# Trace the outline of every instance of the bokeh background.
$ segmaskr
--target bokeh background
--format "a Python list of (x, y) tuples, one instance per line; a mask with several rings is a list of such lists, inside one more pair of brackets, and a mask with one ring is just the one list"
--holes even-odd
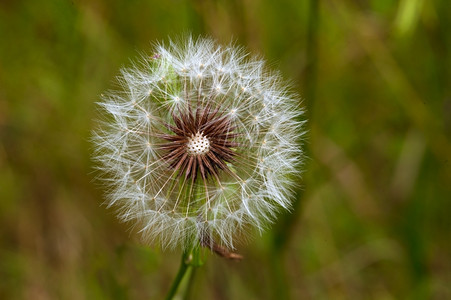
[(293, 84), (307, 110), (308, 132), (304, 146), (308, 157), (293, 212), (281, 216), (276, 224), (261, 236), (256, 233), (249, 243), (239, 245), (237, 251), (246, 257), (242, 262), (231, 262), (209, 254), (205, 265), (197, 270), (190, 293), (191, 299), (451, 299), (451, 23), (451, 6), (449, 0), (304, 0), (214, 0), (121, 1), (95, 0), (57, 0), (35, 1), (0, 0), (0, 299), (159, 299), (164, 297), (178, 268), (180, 254), (142, 245), (130, 224), (121, 224), (103, 204), (102, 187), (94, 182), (89, 138), (97, 113), (96, 102), (102, 92), (112, 87), (120, 67), (125, 66), (142, 51), (150, 51), (152, 42), (185, 33), (209, 35), (224, 43), (234, 40), (252, 52), (263, 56)]

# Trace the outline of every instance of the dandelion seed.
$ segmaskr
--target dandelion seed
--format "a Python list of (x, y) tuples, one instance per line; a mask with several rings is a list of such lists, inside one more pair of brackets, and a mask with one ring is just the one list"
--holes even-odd
[(221, 46), (209, 39), (196, 39), (188, 38), (184, 44), (157, 45), (153, 55), (145, 57), (131, 69), (123, 69), (119, 81), (123, 86), (123, 91), (112, 91), (102, 96), (101, 106), (107, 116), (94, 134), (96, 149), (94, 156), (106, 182), (111, 187), (108, 193), (108, 204), (117, 207), (123, 221), (136, 220), (141, 226), (141, 232), (145, 241), (167, 247), (190, 247), (195, 243), (212, 243), (233, 249), (237, 232), (253, 226), (261, 230), (273, 219), (278, 209), (290, 207), (294, 177), (299, 171), (302, 155), (298, 142), (302, 134), (301, 110), (297, 98), (289, 94), (279, 75), (267, 70), (263, 61), (251, 57), (241, 49), (231, 45)]

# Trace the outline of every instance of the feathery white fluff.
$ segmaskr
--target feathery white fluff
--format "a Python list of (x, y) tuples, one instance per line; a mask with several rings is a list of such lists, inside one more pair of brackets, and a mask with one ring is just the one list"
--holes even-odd
[[(272, 221), (280, 208), (289, 209), (292, 198), (293, 181), (299, 172), (303, 156), (299, 143), (303, 134), (300, 103), (299, 99), (288, 91), (288, 87), (277, 73), (269, 71), (262, 60), (252, 57), (240, 48), (233, 45), (221, 46), (209, 39), (188, 37), (184, 42), (173, 42), (157, 45), (154, 50), (155, 55), (143, 57), (130, 68), (123, 69), (118, 79), (123, 89), (119, 91), (111, 91), (104, 95), (100, 103), (105, 117), (94, 134), (95, 153), (94, 157), (102, 174), (101, 178), (108, 186), (108, 204), (119, 209), (121, 219), (125, 221), (135, 220), (139, 224), (144, 240), (150, 243), (158, 243), (163, 247), (188, 247), (206, 235), (225, 247), (233, 248), (236, 234), (250, 225), (262, 229)], [(220, 114), (230, 118), (238, 135), (233, 140), (240, 145), (232, 149), (236, 152), (235, 160), (227, 164), (235, 176), (219, 171), (219, 181), (211, 177), (205, 183), (197, 179), (192, 187), (191, 182), (179, 176), (163, 157), (165, 153), (159, 147), (163, 142), (157, 134), (168, 133), (164, 123), (174, 124), (172, 116), (187, 110), (190, 105), (196, 107), (208, 105), (219, 110)]]

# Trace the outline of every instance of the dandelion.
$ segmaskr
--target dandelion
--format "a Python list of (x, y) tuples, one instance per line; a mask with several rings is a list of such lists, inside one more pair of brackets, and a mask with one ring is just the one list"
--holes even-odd
[(102, 178), (109, 186), (108, 205), (117, 207), (121, 220), (137, 222), (144, 241), (170, 248), (180, 247), (186, 250), (194, 245), (207, 246), (219, 252), (235, 248), (237, 234), (253, 227), (262, 230), (273, 221), (280, 208), (289, 210), (294, 182), (303, 157), (298, 141), (302, 133), (301, 109), (297, 98), (291, 94), (279, 75), (268, 70), (262, 60), (250, 56), (243, 50), (232, 45), (221, 46), (209, 39), (188, 38), (184, 41), (156, 45), (152, 55), (144, 56), (130, 68), (122, 70), (118, 80), (122, 88), (103, 95), (100, 105), (105, 113), (99, 129), (94, 133), (95, 157), (103, 174)]

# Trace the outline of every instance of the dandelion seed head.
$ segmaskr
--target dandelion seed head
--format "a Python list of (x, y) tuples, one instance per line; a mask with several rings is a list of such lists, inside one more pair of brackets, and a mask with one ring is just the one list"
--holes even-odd
[(104, 93), (100, 105), (105, 117), (93, 135), (95, 147), (94, 159), (98, 162), (101, 177), (108, 186), (107, 205), (117, 207), (122, 220), (139, 224), (142, 237), (146, 242), (159, 244), (163, 247), (186, 247), (206, 238), (226, 247), (233, 248), (236, 241), (236, 233), (254, 227), (261, 231), (274, 220), (279, 210), (290, 208), (295, 180), (300, 171), (303, 156), (300, 144), (303, 132), (299, 99), (291, 94), (278, 73), (268, 70), (263, 61), (253, 57), (240, 48), (230, 45), (222, 46), (209, 39), (189, 37), (183, 41), (156, 45), (152, 55), (145, 55), (130, 67), (122, 69), (118, 80), (123, 90)]

